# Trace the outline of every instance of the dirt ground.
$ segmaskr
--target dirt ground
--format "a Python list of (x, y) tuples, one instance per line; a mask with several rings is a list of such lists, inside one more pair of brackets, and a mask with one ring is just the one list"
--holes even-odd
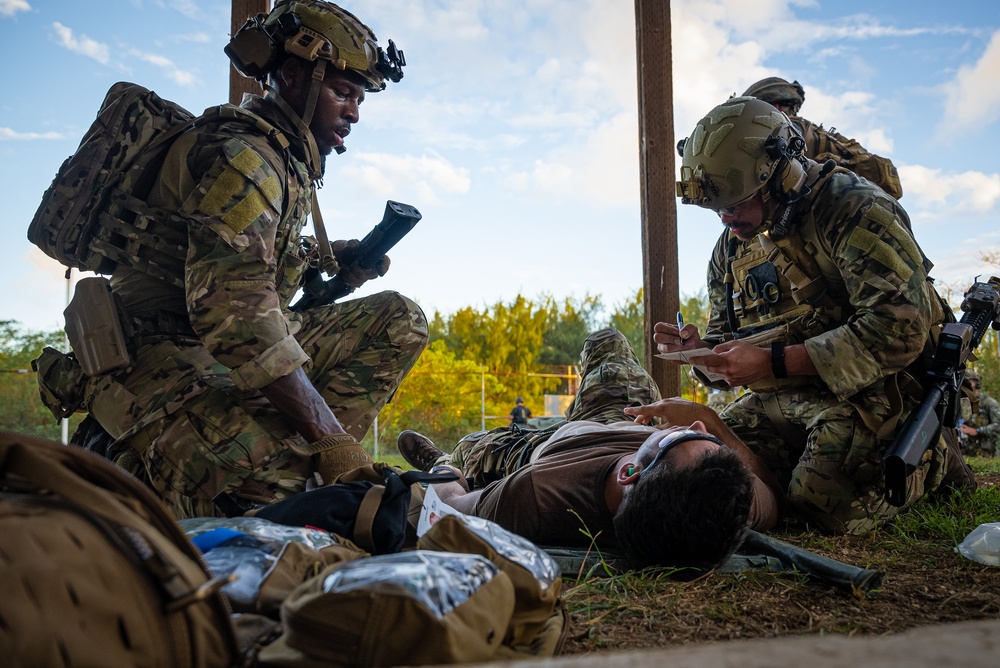
[[(813, 634), (881, 635), (932, 624), (979, 619), (1000, 619), (1000, 568), (982, 565), (963, 558), (953, 550), (953, 544), (940, 541), (893, 539), (874, 537), (821, 537), (789, 522), (773, 535), (786, 541), (849, 564), (884, 571), (882, 588), (867, 595), (842, 591), (790, 573), (747, 572), (735, 575), (714, 573), (688, 583), (654, 575), (613, 578), (600, 584), (570, 585), (563, 591), (571, 611), (571, 629), (562, 653), (577, 654), (671, 646), (737, 639)], [(1000, 474), (978, 476), (981, 485), (1000, 485)]]

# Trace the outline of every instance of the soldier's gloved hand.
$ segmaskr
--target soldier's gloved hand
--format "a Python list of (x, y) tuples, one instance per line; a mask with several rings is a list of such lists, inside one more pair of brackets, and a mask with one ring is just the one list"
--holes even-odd
[(335, 257), (342, 268), (338, 275), (349, 285), (354, 288), (358, 288), (368, 281), (385, 275), (390, 265), (390, 260), (387, 255), (383, 255), (380, 261), (371, 269), (366, 269), (355, 262), (357, 252), (360, 242), (356, 240), (339, 240), (331, 243), (331, 249)]

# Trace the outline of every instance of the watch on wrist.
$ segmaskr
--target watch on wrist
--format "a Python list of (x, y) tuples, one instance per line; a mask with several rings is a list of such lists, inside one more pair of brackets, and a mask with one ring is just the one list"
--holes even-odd
[(788, 374), (785, 362), (785, 344), (779, 341), (775, 341), (770, 344), (771, 354), (771, 365), (773, 376), (777, 379), (783, 379), (788, 377)]

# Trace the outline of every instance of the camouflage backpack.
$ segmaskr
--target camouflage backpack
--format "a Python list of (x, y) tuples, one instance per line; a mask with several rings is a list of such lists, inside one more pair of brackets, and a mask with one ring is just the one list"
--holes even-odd
[(185, 130), (207, 122), (238, 120), (254, 126), (284, 148), (289, 144), (281, 133), (254, 114), (239, 107), (224, 105), (209, 108), (199, 117), (137, 84), (119, 81), (109, 89), (96, 119), (83, 138), (76, 152), (63, 162), (29, 225), (27, 238), (49, 256), (67, 267), (109, 275), (118, 263), (123, 263), (172, 283), (178, 279), (159, 268), (165, 261), (183, 262), (187, 233), (182, 225), (162, 224), (145, 203), (161, 165), (171, 145)]
[(828, 130), (822, 126), (817, 126), (805, 119), (794, 116), (793, 121), (800, 129), (806, 142), (808, 157), (820, 163), (832, 158), (837, 164), (851, 171), (878, 186), (895, 199), (901, 199), (903, 192), (897, 169), (889, 159), (869, 152), (857, 141), (839, 134), (832, 128)]

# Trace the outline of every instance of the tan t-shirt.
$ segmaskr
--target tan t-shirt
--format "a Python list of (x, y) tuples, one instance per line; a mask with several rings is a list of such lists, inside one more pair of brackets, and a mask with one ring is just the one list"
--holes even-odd
[[(540, 545), (583, 547), (591, 545), (590, 534), (601, 547), (617, 547), (613, 526), (613, 516), (607, 506), (605, 488), (607, 478), (621, 456), (636, 452), (655, 428), (636, 425), (616, 425), (612, 427), (582, 421), (561, 427), (531, 458), (531, 464), (484, 488), (475, 508), (475, 515), (492, 521)], [(761, 528), (761, 521), (770, 515), (765, 496), (754, 494), (748, 519), (751, 528)], [(753, 475), (755, 486), (765, 487)]]
[(612, 518), (605, 499), (605, 482), (620, 457), (636, 451), (648, 435), (648, 431), (628, 430), (603, 430), (566, 437), (553, 442), (535, 462), (518, 470), (484, 489), (475, 509), (475, 515), (488, 519), (538, 544), (571, 547), (591, 545), (591, 539), (580, 530), (586, 530), (602, 546), (616, 546)]

